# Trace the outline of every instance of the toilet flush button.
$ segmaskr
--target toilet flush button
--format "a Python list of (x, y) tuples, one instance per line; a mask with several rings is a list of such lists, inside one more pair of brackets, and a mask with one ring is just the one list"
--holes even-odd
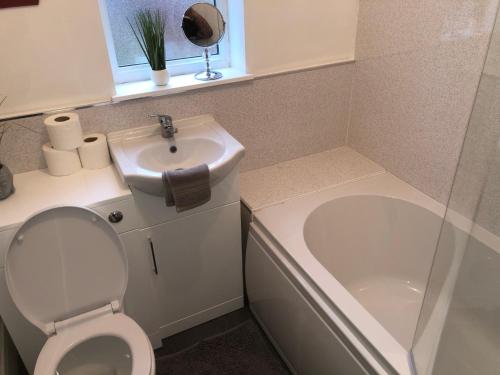
[(111, 223), (118, 223), (122, 221), (123, 217), (123, 213), (120, 211), (114, 211), (109, 214), (108, 219)]

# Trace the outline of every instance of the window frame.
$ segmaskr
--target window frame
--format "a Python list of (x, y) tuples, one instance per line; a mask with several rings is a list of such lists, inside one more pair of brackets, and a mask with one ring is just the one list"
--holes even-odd
[[(109, 59), (115, 84), (120, 84), (129, 82), (146, 81), (150, 80), (150, 67), (148, 63), (121, 67), (118, 64), (117, 57), (113, 38), (111, 30), (110, 21), (105, 0), (99, 0), (99, 5), (108, 52)], [(230, 53), (228, 11), (228, 0), (213, 0), (225, 19), (225, 33), (218, 45), (218, 54), (210, 57), (211, 69), (221, 69), (230, 67)], [(175, 60), (167, 61), (167, 69), (170, 76), (174, 76), (198, 73), (206, 69), (206, 64), (203, 55), (204, 49), (200, 47), (200, 57), (183, 58)]]

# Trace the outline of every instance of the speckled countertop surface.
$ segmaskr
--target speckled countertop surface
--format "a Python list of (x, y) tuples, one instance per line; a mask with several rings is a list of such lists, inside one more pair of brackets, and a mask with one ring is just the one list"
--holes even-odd
[(115, 199), (123, 199), (132, 195), (130, 190), (121, 180), (114, 166), (109, 166), (99, 170), (82, 170), (70, 176), (58, 177), (50, 176), (46, 170), (38, 170), (14, 175), (14, 182), (16, 191), (12, 196), (0, 202), (0, 231), (23, 222), (34, 213), (53, 206), (68, 205), (86, 207), (110, 202)]
[(244, 204), (253, 211), (302, 195), (370, 176), (386, 172), (383, 168), (352, 149), (345, 146), (339, 148), (280, 163), (272, 166), (247, 172), (241, 174), (240, 181), (241, 196)]

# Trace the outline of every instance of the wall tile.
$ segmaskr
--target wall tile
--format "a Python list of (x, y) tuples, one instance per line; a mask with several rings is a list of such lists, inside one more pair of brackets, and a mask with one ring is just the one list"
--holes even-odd
[(443, 203), (447, 201), (484, 61), (496, 8), (497, 0), (466, 0), (434, 2), (427, 0), (418, 1), (388, 0), (361, 0), (357, 50), (358, 61), (355, 68), (351, 122), (348, 143), (354, 148), (422, 191)]
[[(496, 154), (500, 137), (500, 78), (484, 74), (482, 77), (462, 152), (451, 194), (450, 207), (472, 220), (476, 214), (478, 223), (485, 228), (500, 234), (500, 230), (494, 224), (498, 204), (494, 204), (494, 197), (487, 193), (494, 193), (492, 186), (488, 187), (488, 176), (492, 179), (498, 179)], [(480, 205), (482, 199), (484, 204)]]
[(449, 207), (472, 219), (482, 227), (495, 234), (500, 236), (500, 213), (498, 209), (500, 205), (500, 149), (499, 145), (500, 133), (500, 77), (486, 75), (482, 77), (478, 95), (467, 134), (454, 183)]
[(356, 60), (360, 60), (417, 50), (425, 49), (442, 43), (463, 41), (483, 35), (489, 35), (496, 13), (497, 0), (420, 0), (416, 1), (400, 0), (360, 0), (360, 5), (356, 52)]
[(10, 121), (5, 124), (5, 133), (2, 139), (0, 150), (0, 160), (10, 168), (14, 174), (20, 171), (26, 171), (45, 167), (45, 163), (42, 159), (41, 154), (41, 146), (48, 141), (48, 137), (39, 124), (41, 118), (37, 117), (33, 117), (19, 121)]
[[(344, 145), (349, 117), (349, 107), (353, 68), (353, 63), (314, 70), (259, 79), (252, 82), (222, 86), (171, 96), (144, 99), (78, 110), (84, 132), (107, 132), (156, 123), (146, 115), (153, 113), (167, 113), (178, 119), (204, 114), (213, 114), (220, 123), (226, 129), (246, 147), (247, 153), (242, 165), (242, 170), (250, 170)], [(0, 157), (16, 174), (45, 166), (40, 147), (47, 139), (41, 116), (16, 121), (43, 134), (38, 135), (20, 127), (10, 126), (0, 150)]]

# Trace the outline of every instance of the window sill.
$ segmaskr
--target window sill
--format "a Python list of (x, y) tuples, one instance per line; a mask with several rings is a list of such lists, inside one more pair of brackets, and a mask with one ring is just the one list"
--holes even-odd
[(113, 102), (119, 102), (134, 99), (149, 97), (169, 95), (215, 86), (252, 80), (255, 77), (251, 74), (244, 73), (236, 69), (230, 68), (218, 69), (223, 75), (222, 79), (211, 81), (200, 81), (195, 79), (193, 74), (175, 76), (171, 77), (167, 86), (156, 86), (151, 80), (119, 84), (115, 86), (115, 94), (112, 98)]

